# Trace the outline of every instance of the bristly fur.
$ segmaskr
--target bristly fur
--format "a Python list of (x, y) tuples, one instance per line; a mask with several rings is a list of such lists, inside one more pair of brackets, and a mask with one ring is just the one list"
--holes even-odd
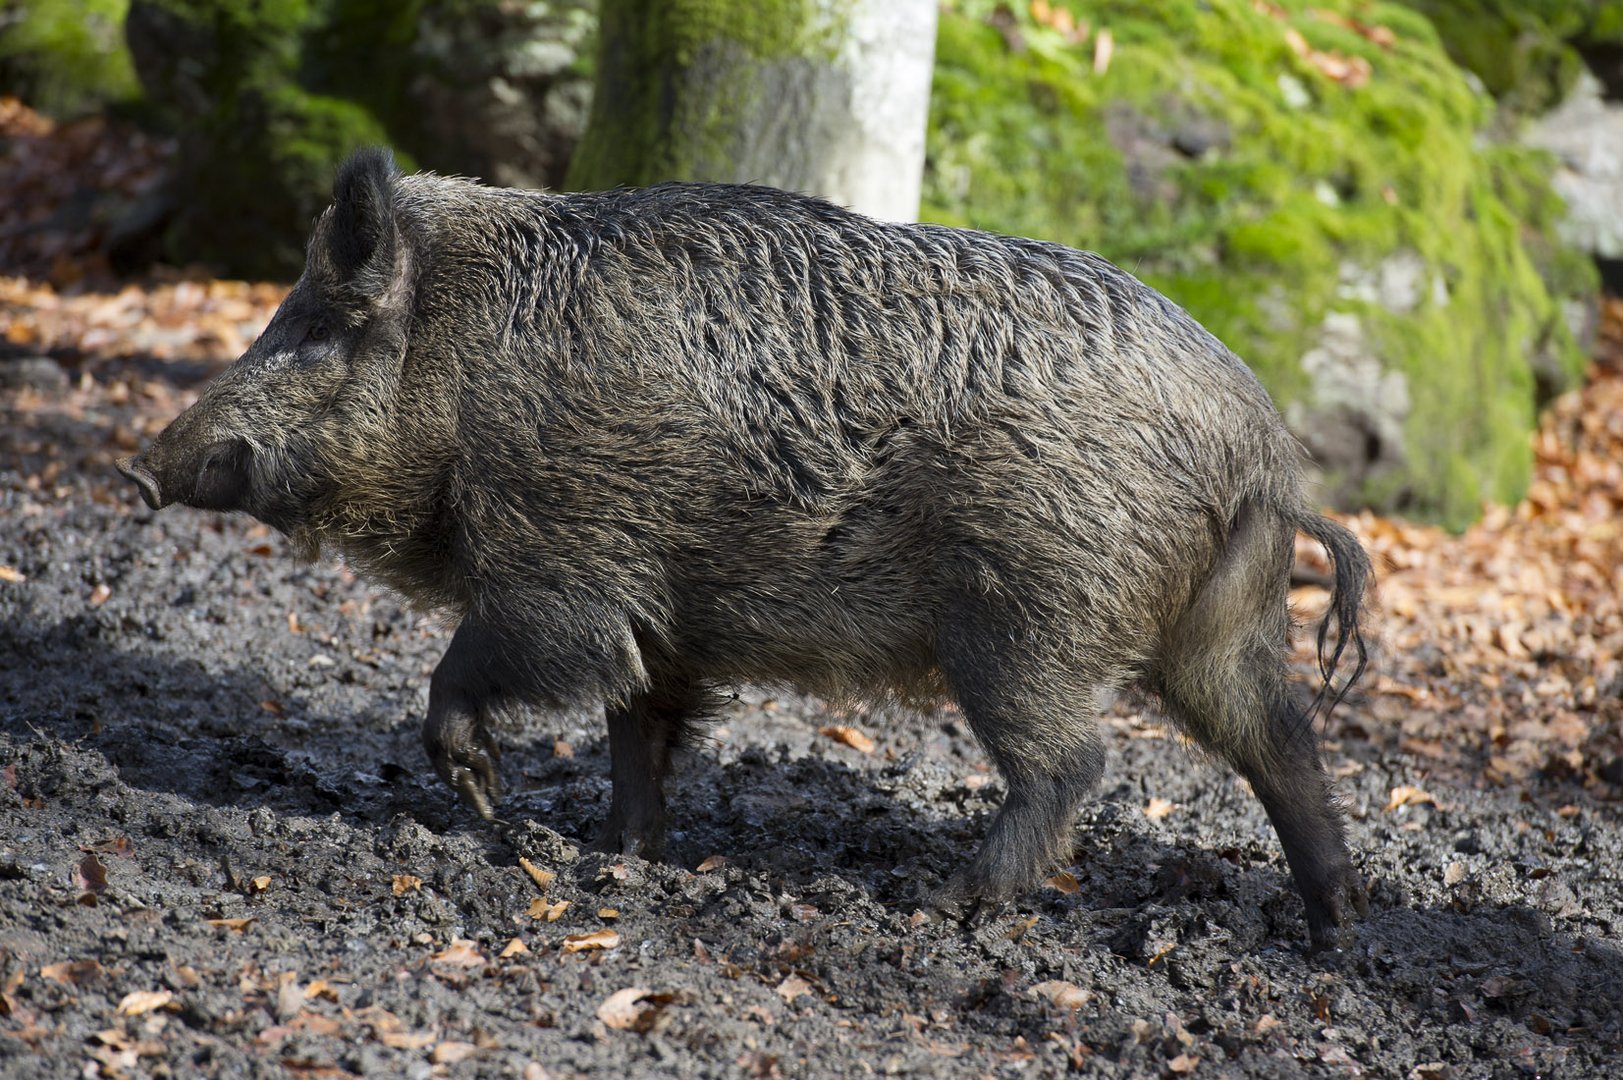
[[(425, 740), (443, 774), (485, 813), (496, 781), (484, 719), (507, 703), (607, 702), (617, 792), (606, 843), (646, 852), (657, 847), (667, 753), (711, 688), (745, 680), (790, 684), (828, 696), (955, 697), (1010, 783), (1010, 798), (962, 882), (977, 896), (1006, 894), (1038, 878), (1103, 765), (1095, 699), (1128, 683), (1151, 687), (1187, 732), (1250, 777), (1280, 831), (1318, 940), (1336, 922), (1355, 881), (1315, 744), (1292, 734), (1343, 695), (1366, 663), (1358, 618), (1369, 562), (1353, 537), (1306, 505), (1299, 448), (1249, 369), (1172, 302), (1097, 256), (1049, 243), (937, 226), (878, 223), (819, 200), (757, 187), (687, 184), (566, 197), (505, 190), (430, 175), (402, 176), (377, 152), (344, 167), (335, 205), (316, 226), (306, 271), (261, 341), (144, 455), (166, 488), (184, 489), (206, 445), (252, 447), (241, 503), (312, 551), (321, 545), (461, 625), (433, 684)], [(1284, 684), (1291, 542), (1298, 529), (1324, 542), (1334, 565), (1334, 646), (1321, 628), (1322, 691), (1307, 708)], [(1337, 687), (1335, 673), (1350, 648), (1357, 668)]]

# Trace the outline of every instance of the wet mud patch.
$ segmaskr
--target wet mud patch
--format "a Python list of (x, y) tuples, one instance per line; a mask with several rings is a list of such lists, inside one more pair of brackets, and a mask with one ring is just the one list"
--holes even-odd
[[(299, 566), (253, 523), (184, 512), (157, 516), (109, 500), (40, 498), (14, 485), (0, 537), (0, 560), (21, 575), (0, 596), (0, 1042), (9, 1076), (216, 1074), (825, 1076), (868, 1075), (1609, 1075), (1623, 1038), (1623, 957), (1618, 949), (1620, 829), (1616, 808), (1576, 786), (1487, 790), (1433, 785), (1423, 762), (1346, 737), (1334, 750), (1374, 908), (1344, 953), (1308, 956), (1300, 905), (1261, 807), (1235, 777), (1179, 748), (1154, 714), (1117, 708), (1104, 787), (1077, 819), (1075, 860), (1045, 886), (972, 926), (938, 918), (923, 903), (982, 836), (1002, 789), (953, 711), (834, 714), (814, 700), (746, 688), (687, 755), (673, 794), (669, 864), (583, 852), (608, 806), (607, 751), (598, 718), (529, 716), (506, 733), (504, 824), (486, 825), (458, 805), (427, 768), (416, 740), (429, 673), (446, 639), (442, 628), (331, 565)], [(871, 750), (822, 733), (843, 726), (868, 735)]]

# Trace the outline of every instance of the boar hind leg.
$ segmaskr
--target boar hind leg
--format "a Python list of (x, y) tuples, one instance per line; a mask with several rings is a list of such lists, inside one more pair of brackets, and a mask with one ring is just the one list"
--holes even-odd
[(471, 620), (463, 621), (431, 679), (428, 713), (422, 731), (423, 745), (438, 775), (486, 820), (493, 819), (493, 807), (501, 795), (498, 771), (499, 750), (486, 724), (502, 693), (490, 664), (498, 652), (490, 634)]
[(611, 762), (612, 793), (609, 817), (592, 846), (599, 851), (629, 854), (652, 860), (662, 858), (666, 824), (663, 782), (669, 772), (672, 751), (681, 744), (702, 696), (690, 682), (677, 678), (656, 679), (648, 690), (634, 694), (626, 704), (609, 707), (607, 715)]
[(1315, 949), (1336, 946), (1354, 910), (1362, 913), (1367, 907), (1362, 882), (1351, 861), (1333, 785), (1324, 768), (1311, 721), (1286, 677), (1285, 651), (1289, 624), (1287, 593), (1293, 530), (1262, 507), (1247, 506), (1237, 518), (1217, 566), (1166, 644), (1158, 684), (1170, 714), (1193, 739), (1231, 763), (1252, 784), (1276, 831), (1304, 905), (1311, 940)]
[(1095, 786), (1104, 768), (1104, 750), (1098, 727), (1094, 686), (1079, 684), (1073, 668), (1044, 664), (1030, 654), (1019, 654), (1019, 635), (967, 620), (941, 648), (940, 665), (970, 726), (1000, 771), (1008, 791), (983, 844), (967, 866), (953, 876), (938, 899), (952, 908), (965, 901), (997, 903), (1032, 887), (1069, 853), (1069, 834), (1079, 804)]
[[(1304, 905), (1311, 941), (1315, 950), (1341, 945), (1342, 931), (1354, 913), (1368, 910), (1362, 883), (1351, 861), (1333, 785), (1321, 761), (1316, 735), (1307, 716), (1286, 685), (1278, 659), (1258, 660), (1235, 670), (1223, 703), (1169, 697), (1167, 703), (1182, 727), (1206, 747), (1222, 755), (1249, 781), (1273, 824)], [(1254, 712), (1241, 717), (1234, 709), (1241, 703)]]

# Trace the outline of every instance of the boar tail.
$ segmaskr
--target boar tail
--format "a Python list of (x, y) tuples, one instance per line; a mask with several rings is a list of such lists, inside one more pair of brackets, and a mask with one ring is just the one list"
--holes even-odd
[[(1360, 613), (1371, 570), (1370, 562), (1362, 546), (1352, 533), (1337, 523), (1315, 513), (1303, 513), (1295, 523), (1297, 528), (1325, 548), (1334, 571), (1330, 606), (1317, 632), (1317, 658), (1323, 682), (1309, 709), (1309, 718), (1327, 717), (1362, 674), (1367, 666), (1368, 652), (1360, 627)], [(1350, 647), (1356, 662), (1351, 672), (1337, 685), (1334, 677)], [(1334, 645), (1330, 643), (1332, 621), (1335, 625)]]

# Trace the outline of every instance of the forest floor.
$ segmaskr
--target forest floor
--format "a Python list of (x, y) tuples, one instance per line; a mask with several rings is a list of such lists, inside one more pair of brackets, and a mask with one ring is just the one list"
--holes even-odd
[[(334, 563), (299, 564), (275, 534), (250, 520), (176, 509), (152, 514), (111, 467), (169, 421), (266, 321), (282, 290), (181, 274), (119, 283), (98, 259), (107, 190), (137, 201), (162, 147), (134, 147), (96, 126), (61, 129), (0, 101), (0, 187), (16, 194), (1, 212), (0, 295), (0, 1075), (31, 1076), (1050, 1076), (1619, 1076), (1623, 1055), (1623, 302), (1608, 303), (1589, 385), (1553, 404), (1537, 437), (1538, 477), (1524, 504), (1490, 510), (1464, 535), (1367, 515), (1346, 519), (1378, 559), (1372, 671), (1323, 732), (1373, 903), (1347, 950), (1309, 955), (1300, 906), (1266, 817), (1242, 781), (1186, 750), (1152, 708), (1124, 702), (1110, 714), (1107, 779), (1076, 821), (1073, 862), (982, 926), (927, 916), (921, 899), (974, 850), (1002, 788), (955, 711), (843, 710), (788, 694), (745, 688), (683, 765), (673, 792), (669, 863), (581, 853), (608, 804), (608, 763), (600, 718), (538, 714), (504, 732), (507, 825), (489, 826), (460, 806), (426, 766), (416, 735), (444, 628)], [(1325, 596), (1307, 587), (1295, 599), (1311, 621)]]

